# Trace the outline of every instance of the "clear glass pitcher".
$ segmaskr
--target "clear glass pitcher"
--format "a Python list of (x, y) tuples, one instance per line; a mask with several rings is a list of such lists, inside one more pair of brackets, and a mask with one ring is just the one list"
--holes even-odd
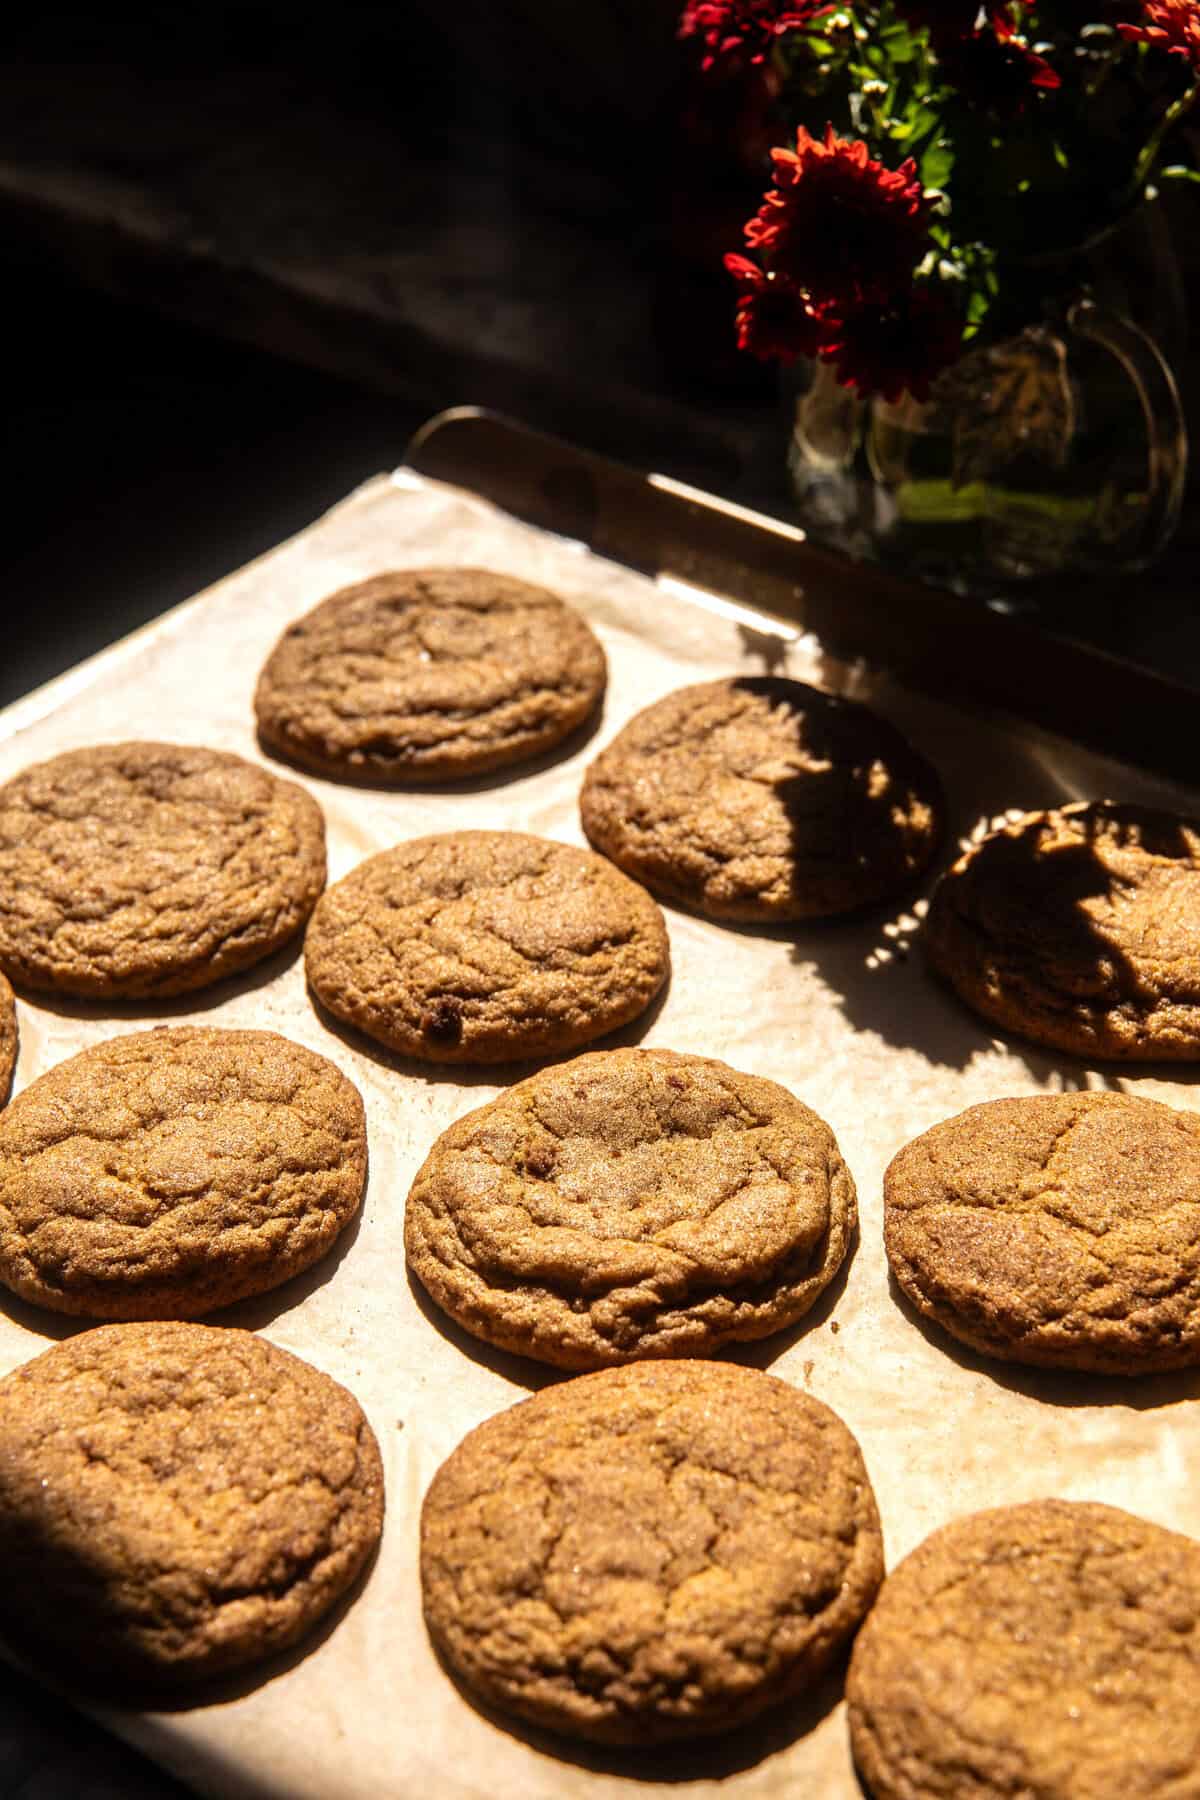
[(1183, 292), (1163, 221), (1151, 204), (1070, 251), (1024, 259), (1005, 272), (993, 328), (935, 383), (928, 403), (863, 401), (839, 386), (829, 365), (807, 365), (792, 395), (789, 471), (801, 522), (815, 539), (991, 600), (1017, 600), (1047, 578), (1143, 568), (1162, 551), (1178, 522), (1187, 464), (1187, 430), (1171, 365), (1183, 337)]

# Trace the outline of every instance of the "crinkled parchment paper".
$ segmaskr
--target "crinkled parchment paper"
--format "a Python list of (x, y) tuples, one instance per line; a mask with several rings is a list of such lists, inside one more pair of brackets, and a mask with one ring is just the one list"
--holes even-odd
[[(441, 1319), (408, 1282), (401, 1241), (409, 1181), (438, 1133), (529, 1068), (439, 1074), (330, 1031), (309, 1004), (297, 948), (205, 996), (107, 1016), (94, 1004), (21, 1000), (18, 1088), (80, 1048), (160, 1018), (277, 1029), (334, 1059), (364, 1092), (372, 1168), (360, 1225), (323, 1265), (283, 1289), (218, 1317), (260, 1331), (347, 1384), (364, 1404), (384, 1449), (388, 1511), (382, 1552), (357, 1597), (307, 1653), (201, 1708), (149, 1715), (104, 1711), (103, 1720), (206, 1794), (315, 1800), (408, 1795), (587, 1799), (667, 1786), (678, 1796), (857, 1795), (838, 1686), (735, 1737), (649, 1758), (595, 1754), (487, 1718), (465, 1699), (431, 1653), (422, 1624), (416, 1571), (417, 1513), (430, 1476), (467, 1430), (552, 1376), (478, 1344)], [(1193, 1107), (1197, 1090), (1179, 1068), (1113, 1073), (994, 1038), (906, 953), (915, 920), (907, 912), (790, 933), (723, 928), (668, 908), (674, 973), (663, 1005), (617, 1039), (713, 1055), (788, 1086), (832, 1123), (859, 1188), (862, 1237), (845, 1273), (808, 1322), (741, 1355), (830, 1403), (858, 1436), (879, 1498), (889, 1566), (944, 1520), (976, 1507), (1050, 1495), (1107, 1501), (1200, 1536), (1195, 1375), (1131, 1383), (1044, 1375), (986, 1361), (923, 1329), (889, 1289), (881, 1239), (881, 1171), (902, 1143), (969, 1104), (1004, 1095), (1109, 1085)], [(328, 820), (331, 880), (394, 841), (438, 830), (512, 827), (582, 844), (576, 800), (585, 765), (635, 711), (677, 685), (734, 672), (783, 671), (878, 703), (942, 770), (951, 802), (951, 842), (1007, 809), (1109, 795), (1200, 810), (1197, 796), (1006, 723), (943, 707), (833, 662), (791, 628), (721, 611), (518, 523), (468, 496), (402, 472), (370, 483), (297, 538), (0, 717), (0, 779), (66, 748), (139, 735), (214, 746), (259, 759), (250, 704), (257, 671), (284, 626), (336, 587), (390, 567), (445, 563), (488, 566), (551, 585), (587, 616), (607, 646), (611, 676), (602, 721), (588, 741), (528, 769), (432, 792), (369, 792), (303, 776)], [(76, 1326), (9, 1301), (0, 1304), (0, 1368), (10, 1369)]]

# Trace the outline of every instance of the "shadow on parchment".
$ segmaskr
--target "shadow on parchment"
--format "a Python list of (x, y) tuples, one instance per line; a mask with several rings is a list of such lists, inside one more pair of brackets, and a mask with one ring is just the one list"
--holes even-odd
[[(932, 974), (919, 947), (919, 921), (907, 913), (897, 920), (892, 907), (872, 907), (834, 920), (788, 925), (757, 924), (723, 919), (715, 921), (723, 932), (784, 943), (794, 964), (813, 968), (853, 1028), (873, 1032), (893, 1047), (915, 1050), (931, 1063), (961, 1070), (998, 1042), (1023, 1062), (1039, 1083), (1057, 1077), (1064, 1091), (1087, 1087), (1090, 1064), (1032, 1045), (978, 1017)], [(705, 916), (676, 899), (658, 896), (664, 909)]]
[[(886, 907), (877, 906), (768, 933), (789, 938), (793, 960), (816, 970), (853, 1028), (872, 1031), (888, 1044), (916, 1050), (931, 1062), (960, 1070), (997, 1038), (1042, 1082), (1055, 1075), (1064, 1089), (1085, 1085), (1089, 1064), (1114, 1060), (1092, 1052), (1042, 1047), (975, 1015), (927, 967), (919, 949), (918, 890), (932, 888), (936, 867), (955, 861), (965, 828), (977, 836), (1017, 802), (1028, 811), (1077, 798), (1049, 767), (1044, 750), (996, 735), (995, 753), (953, 773), (959, 792), (943, 807), (948, 827), (935, 867), (906, 883), (891, 812), (899, 796), (930, 797), (939, 779), (898, 737), (889, 749), (885, 735), (878, 755), (889, 761), (891, 779), (876, 789), (852, 774), (863, 761), (861, 712), (852, 702), (814, 710), (789, 682), (769, 676), (743, 678), (736, 685), (770, 702), (777, 720), (791, 712), (804, 772), (782, 775), (770, 785), (792, 835), (792, 891), (799, 897), (820, 888), (828, 870), (859, 862), (895, 868), (895, 890)], [(989, 897), (1001, 949), (1027, 974), (1026, 987), (1044, 992), (1067, 1013), (1079, 1004), (1070, 996), (1140, 993), (1143, 977), (1087, 908), (1088, 901), (1122, 902), (1121, 882), (1096, 851), (1097, 828), (1091, 825), (1083, 842), (1034, 849), (1028, 837), (993, 837), (987, 852), (995, 881)], [(1137, 808), (1138, 831), (1155, 856), (1185, 855), (1185, 840), (1170, 815)], [(1171, 1064), (1172, 1079), (1191, 1078)]]
[(24, 1300), (6, 1288), (0, 1286), (0, 1313), (25, 1330), (49, 1340), (62, 1341), (108, 1322), (99, 1318), (68, 1315), (44, 1309)]
[[(894, 1047), (914, 1050), (931, 1064), (964, 1071), (976, 1057), (998, 1046), (1024, 1065), (1030, 1076), (1042, 1086), (1054, 1082), (1064, 1092), (1098, 1086), (1119, 1087), (1118, 1070), (1131, 1073), (1131, 1064), (1097, 1066), (1098, 1060), (1036, 1045), (980, 1017), (929, 968), (919, 940), (919, 924), (908, 915), (903, 923), (875, 914), (870, 935), (843, 922), (792, 934), (792, 958), (797, 964), (811, 965), (834, 995), (845, 1018), (856, 1030), (872, 1032)], [(1139, 1063), (1137, 1071), (1148, 1075), (1160, 1071)], [(1170, 1078), (1186, 1080), (1190, 1077), (1176, 1073)]]
[(917, 1311), (889, 1271), (889, 1295), (909, 1323), (936, 1349), (969, 1373), (985, 1375), (1005, 1389), (1048, 1404), (1063, 1407), (1119, 1407), (1140, 1411), (1200, 1399), (1200, 1366), (1164, 1374), (1108, 1375), (1079, 1371), (1047, 1369), (1005, 1361), (975, 1350)]
[(726, 1779), (752, 1768), (810, 1734), (842, 1700), (849, 1647), (804, 1695), (778, 1704), (759, 1719), (727, 1733), (672, 1744), (649, 1746), (609, 1747), (560, 1736), (499, 1711), (468, 1687), (435, 1647), (438, 1662), (463, 1699), (497, 1729), (552, 1759), (597, 1773), (659, 1785)]

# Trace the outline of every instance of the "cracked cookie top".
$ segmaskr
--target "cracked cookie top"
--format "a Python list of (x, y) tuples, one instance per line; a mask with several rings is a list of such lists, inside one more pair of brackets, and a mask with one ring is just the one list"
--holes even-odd
[(262, 670), (254, 701), (262, 742), (303, 766), (336, 778), (380, 785), (443, 781), (487, 771), (534, 756), (559, 744), (593, 712), (605, 688), (605, 653), (587, 624), (551, 592), (518, 579), (482, 570), (449, 568), (389, 572), (338, 591), (287, 629)]
[(108, 1326), (82, 1333), (20, 1367), (0, 1383), (0, 1610), (12, 1635), (54, 1661), (56, 1673), (70, 1680), (182, 1685), (256, 1661), (297, 1642), (351, 1584), (380, 1537), (384, 1478), (376, 1439), (352, 1394), (310, 1365), (247, 1332), (170, 1322)]
[(413, 1184), (406, 1211), (405, 1246), (413, 1270), (438, 1304), (470, 1332), (500, 1347), (569, 1369), (595, 1369), (644, 1357), (704, 1355), (723, 1343), (760, 1338), (793, 1323), (812, 1305), (844, 1260), (856, 1219), (855, 1188), (828, 1125), (784, 1089), (711, 1060), (667, 1051), (628, 1049), (590, 1054), (540, 1072), (459, 1121), (439, 1138)]
[(54, 1068), (24, 1090), (0, 1116), (0, 1280), (24, 1299), (66, 1314), (127, 1319), (194, 1317), (276, 1286), (324, 1256), (359, 1205), (366, 1177), (365, 1121), (361, 1097), (329, 1061), (275, 1033), (181, 1027), (134, 1034), (100, 1043)]
[(934, 890), (922, 937), (930, 963), (966, 1003), (988, 1020), (1033, 1041), (1083, 1056), (1119, 1059), (1200, 1060), (1200, 823), (1171, 814), (1109, 801), (1028, 814), (985, 838), (956, 861)]
[(18, 1029), (15, 1000), (11, 986), (4, 975), (0, 972), (0, 1105), (7, 1098), (15, 1066), (18, 1048)]
[(875, 1800), (1017, 1800), (1159, 1800), (1196, 1795), (1200, 1749), (1200, 1544), (1110, 1506), (1049, 1500), (971, 1514), (934, 1533), (891, 1573), (855, 1645), (846, 1686), (854, 1756)]
[(200, 988), (256, 963), (296, 934), (311, 911), (325, 881), (324, 821), (318, 806), (302, 788), (230, 753), (152, 742), (131, 742), (75, 750), (29, 768), (0, 789), (0, 966), (18, 986), (105, 998), (173, 995)]
[(662, 914), (646, 892), (589, 851), (513, 832), (464, 831), (412, 840), (368, 859), (323, 895), (306, 938), (307, 973), (313, 991), (330, 1012), (397, 1051), (420, 1060), (448, 1063), (492, 1063), (558, 1053), (618, 1028), (643, 1012), (667, 979), (668, 945)]
[(940, 837), (942, 800), (938, 776), (889, 723), (864, 707), (783, 677), (745, 677), (700, 684), (674, 692), (635, 716), (587, 771), (581, 798), (582, 823), (591, 843), (654, 892), (719, 919), (789, 921), (838, 915), (883, 900), (906, 886), (930, 860)]
[(1200, 1361), (1200, 1115), (1114, 1092), (1087, 1092), (989, 1101), (936, 1126), (900, 1150), (885, 1174), (885, 1242), (895, 1279), (919, 1310), (972, 1347), (1017, 1362), (1129, 1375), (1182, 1367)]
[(421, 1527), (421, 1573), (426, 1621), (435, 1643), (455, 1671), (483, 1699), (552, 1730), (602, 1742), (640, 1744), (723, 1731), (810, 1687), (858, 1626), (883, 1576), (882, 1544), (874, 1498), (857, 1443), (833, 1411), (774, 1377), (729, 1364), (645, 1363), (580, 1377), (550, 1388), (483, 1423), (443, 1464), (426, 1495)]

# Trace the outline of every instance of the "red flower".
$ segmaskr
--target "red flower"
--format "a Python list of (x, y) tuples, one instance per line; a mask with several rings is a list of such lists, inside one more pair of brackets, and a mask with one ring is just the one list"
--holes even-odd
[(773, 273), (784, 276), (804, 289), (816, 305), (883, 301), (897, 288), (907, 288), (913, 269), (929, 247), (929, 204), (910, 158), (895, 172), (869, 159), (865, 143), (837, 138), (830, 124), (823, 143), (799, 128), (796, 151), (773, 150), (775, 186), (746, 228), (747, 243), (764, 253)]
[(1200, 7), (1195, 0), (1145, 0), (1142, 10), (1142, 22), (1138, 24), (1119, 23), (1116, 28), (1125, 38), (1149, 43), (1172, 54), (1180, 55), (1189, 60), (1196, 73), (1200, 76)]
[(809, 304), (803, 292), (783, 276), (767, 274), (747, 258), (732, 254), (725, 256), (725, 267), (740, 285), (736, 316), (739, 348), (763, 360), (776, 359), (788, 365), (800, 356), (815, 358), (828, 339), (829, 322)]
[(932, 380), (959, 357), (961, 346), (963, 319), (939, 292), (916, 285), (905, 295), (881, 305), (861, 307), (848, 315), (822, 351), (823, 358), (836, 364), (838, 381), (865, 396), (877, 393), (894, 404), (907, 389), (919, 402), (927, 401)]
[(775, 40), (786, 32), (805, 28), (816, 18), (833, 9), (834, 0), (792, 0), (790, 5), (783, 0), (691, 0), (684, 8), (678, 31), (679, 38), (700, 37), (706, 47), (701, 67), (708, 71), (721, 62), (762, 63)]
[(938, 58), (948, 79), (968, 98), (1002, 118), (1016, 116), (1024, 110), (1033, 89), (1052, 90), (1061, 87), (1061, 78), (1048, 62), (1007, 29), (992, 30), (985, 29), (956, 40), (943, 42), (938, 47)]

